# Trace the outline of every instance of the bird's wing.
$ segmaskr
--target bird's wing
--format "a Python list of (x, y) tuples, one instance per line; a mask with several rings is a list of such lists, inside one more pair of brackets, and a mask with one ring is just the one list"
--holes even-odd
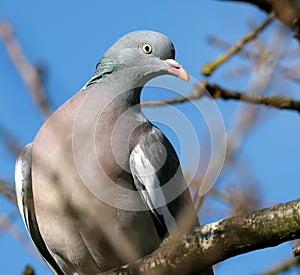
[(25, 146), (21, 152), (16, 162), (15, 169), (15, 184), (18, 207), (25, 225), (34, 243), (45, 260), (52, 269), (56, 274), (64, 274), (61, 270), (49, 251), (40, 233), (35, 214), (33, 193), (32, 192), (31, 164), (32, 156), (32, 143)]
[(150, 131), (145, 135), (139, 141), (134, 147), (130, 155), (129, 163), (135, 186), (139, 192), (144, 202), (151, 212), (156, 229), (160, 237), (163, 237), (168, 234), (177, 230), (177, 217), (179, 212), (189, 203), (191, 208), (191, 201), (188, 200), (189, 195), (188, 191), (180, 195), (177, 199), (170, 203), (167, 195), (162, 187), (171, 181), (171, 183), (175, 189), (177, 184), (182, 185), (184, 180), (176, 153), (174, 149), (166, 137), (156, 127), (152, 127)]
[[(177, 155), (173, 147), (166, 137), (161, 133), (159, 129), (152, 127), (151, 131), (142, 138), (138, 142), (133, 149), (130, 156), (130, 167), (136, 188), (140, 193), (142, 198), (152, 214), (153, 221), (159, 236), (162, 238), (173, 231), (178, 230), (184, 232), (195, 226), (199, 226), (198, 218), (195, 212), (189, 192), (182, 173)], [(170, 202), (168, 202), (167, 195), (161, 187), (169, 182), (172, 184), (172, 189), (177, 189), (178, 196)], [(199, 273), (199, 275), (213, 275), (213, 269), (210, 267)]]

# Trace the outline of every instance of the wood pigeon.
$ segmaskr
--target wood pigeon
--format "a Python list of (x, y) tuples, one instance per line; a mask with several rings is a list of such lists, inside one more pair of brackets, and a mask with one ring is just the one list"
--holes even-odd
[[(45, 260), (55, 274), (95, 274), (134, 261), (156, 250), (166, 236), (175, 231), (186, 232), (194, 226), (199, 225), (176, 152), (164, 134), (145, 117), (140, 106), (140, 93), (145, 83), (154, 77), (167, 74), (175, 76), (188, 81), (189, 75), (174, 58), (175, 54), (174, 46), (166, 36), (157, 32), (144, 30), (128, 33), (111, 46), (97, 64), (94, 75), (81, 90), (54, 112), (40, 129), (34, 140), (23, 149), (16, 163), (15, 174), (15, 181), (18, 206), (27, 229), (34, 243)], [(212, 274), (211, 268), (201, 274)]]

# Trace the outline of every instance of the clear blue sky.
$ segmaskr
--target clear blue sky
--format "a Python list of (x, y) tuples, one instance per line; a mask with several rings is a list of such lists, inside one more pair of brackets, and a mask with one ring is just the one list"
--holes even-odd
[[(177, 53), (176, 59), (189, 71), (192, 76), (200, 80), (204, 80), (199, 71), (204, 62), (214, 58), (221, 51), (208, 45), (206, 38), (208, 34), (214, 34), (232, 43), (249, 30), (247, 19), (259, 23), (264, 19), (264, 14), (255, 8), (244, 4), (208, 0), (200, 1), (194, 0), (177, 2), (168, 0), (147, 2), (135, 1), (32, 1), (0, 0), (0, 19), (7, 19), (12, 23), (16, 34), (20, 40), (28, 57), (35, 63), (44, 64), (47, 70), (46, 85), (52, 105), (56, 108), (80, 89), (90, 77), (98, 60), (108, 47), (122, 35), (133, 30), (148, 29), (159, 31), (168, 35), (175, 45)], [(251, 167), (260, 185), (260, 191), (265, 199), (265, 206), (278, 202), (283, 202), (299, 197), (299, 175), (300, 151), (298, 143), (300, 137), (299, 116), (295, 112), (274, 110), (262, 108), (269, 118), (264, 122), (259, 124), (245, 142), (242, 148), (242, 153)], [(12, 133), (19, 137), (22, 144), (30, 142), (34, 137), (43, 121), (23, 83), (10, 62), (2, 42), (0, 40), (0, 123), (4, 124)], [(51, 274), (43, 262), (32, 252), (8, 233), (2, 232), (0, 227), (0, 261), (2, 274), (20, 274), (26, 264), (33, 266), (39, 274)], [(285, 244), (278, 247), (255, 252), (226, 261), (216, 268), (216, 274), (253, 274), (265, 269), (273, 263), (291, 255), (291, 244)], [(13, 173), (14, 159), (0, 141), (0, 176), (13, 182)], [(224, 76), (224, 71), (220, 70), (209, 80), (240, 90), (247, 90), (248, 78), (228, 81)], [(239, 107), (239, 103), (217, 101), (227, 127), (233, 121), (233, 115)], [(15, 206), (0, 198), (0, 213), (14, 213)], [(19, 217), (16, 224), (24, 231), (24, 227)], [(286, 93), (286, 87), (282, 86), (276, 92)], [(239, 61), (236, 57), (231, 65), (238, 65)], [(287, 86), (292, 89), (298, 86)]]

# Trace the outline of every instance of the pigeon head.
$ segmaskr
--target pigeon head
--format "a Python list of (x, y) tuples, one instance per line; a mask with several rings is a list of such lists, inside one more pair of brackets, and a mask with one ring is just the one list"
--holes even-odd
[(149, 80), (157, 76), (166, 74), (173, 75), (187, 81), (189, 80), (189, 76), (187, 72), (178, 62), (174, 60), (175, 56), (175, 51), (174, 46), (167, 36), (158, 32), (142, 30), (129, 33), (120, 38), (117, 42), (110, 47), (98, 63), (93, 77), (88, 84), (99, 82), (101, 82), (105, 75), (112, 74), (125, 77), (143, 85)]

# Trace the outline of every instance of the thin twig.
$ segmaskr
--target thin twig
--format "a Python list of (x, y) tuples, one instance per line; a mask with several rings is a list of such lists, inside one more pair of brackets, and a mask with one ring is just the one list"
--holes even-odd
[(249, 93), (235, 91), (224, 88), (216, 84), (211, 84), (203, 80), (202, 84), (213, 98), (221, 98), (225, 100), (233, 99), (255, 104), (264, 105), (281, 109), (285, 109), (294, 110), (300, 112), (300, 102), (284, 96), (261, 96)]
[[(264, 105), (280, 109), (284, 109), (293, 110), (300, 112), (300, 102), (284, 96), (261, 96), (249, 93), (236, 91), (224, 88), (216, 84), (211, 84), (206, 81), (202, 81), (196, 85), (192, 93), (184, 97), (180, 97), (161, 101), (156, 101), (142, 102), (141, 105), (144, 106), (162, 106), (170, 104), (177, 104), (186, 102), (190, 100), (195, 100), (200, 98), (205, 95), (211, 95), (214, 99), (221, 98), (225, 100), (233, 99), (238, 100), (249, 103), (260, 105)], [(205, 87), (206, 91), (207, 89), (208, 94), (203, 92)]]
[[(216, 36), (210, 35), (207, 38), (208, 43), (213, 46), (218, 47), (219, 49), (228, 51), (229, 49), (233, 47), (234, 46), (230, 43)], [(241, 49), (239, 52), (240, 56), (247, 59), (256, 59), (257, 54), (255, 52), (244, 49)]]
[(1, 214), (0, 212), (0, 237), (6, 232), (12, 233), (11, 234), (12, 236), (16, 236), (16, 229), (17, 227), (17, 231), (23, 232), (16, 226), (15, 221), (19, 216), (19, 213), (17, 209), (13, 209), (13, 211), (7, 215), (8, 214)]
[(202, 68), (201, 73), (207, 76), (208, 76), (212, 74), (214, 70), (230, 58), (235, 54), (239, 52), (247, 43), (255, 39), (259, 33), (263, 30), (271, 23), (275, 16), (276, 15), (272, 12), (263, 23), (246, 35), (228, 50), (225, 54), (221, 55), (214, 60), (214, 61), (206, 63)]
[(23, 80), (27, 86), (33, 98), (36, 102), (44, 117), (48, 117), (51, 112), (52, 111), (47, 99), (45, 90), (42, 84), (42, 81), (40, 71), (37, 66), (32, 65), (28, 60), (25, 55), (21, 46), (21, 44), (17, 39), (13, 33), (12, 26), (6, 21), (2, 21), (0, 24), (0, 35), (2, 38), (12, 63), (15, 67), (19, 73)]
[(10, 200), (15, 203), (17, 202), (16, 199), (15, 191), (14, 190), (12, 186), (7, 181), (0, 179), (0, 193), (4, 195), (4, 196)]
[(285, 78), (298, 84), (300, 83), (300, 77), (298, 71), (299, 73), (299, 68), (298, 70), (295, 68), (292, 69), (287, 67), (281, 66), (280, 69), (281, 69), (281, 73), (285, 76)]
[(294, 257), (296, 258), (291, 258), (284, 261), (274, 266), (268, 270), (262, 273), (264, 275), (273, 275), (280, 274), (283, 272), (287, 271), (292, 268), (300, 264), (300, 257)]
[(31, 266), (27, 265), (24, 269), (22, 274), (25, 275), (34, 275), (35, 274), (34, 270)]
[(243, 0), (230, 0), (228, 1), (246, 2), (257, 6), (268, 13), (272, 11), (275, 13), (277, 18), (284, 24), (290, 28), (290, 29), (295, 31), (294, 36), (295, 38), (299, 40), (300, 38), (300, 4), (298, 0)]
[(293, 252), (294, 256), (299, 258), (300, 256), (300, 239), (299, 239), (295, 241), (295, 246), (293, 248)]
[(141, 105), (144, 106), (150, 107), (157, 106), (162, 106), (172, 104), (178, 104), (188, 102), (188, 101), (198, 99), (203, 96), (205, 90), (203, 86), (200, 83), (199, 87), (195, 88), (189, 95), (181, 97), (170, 99), (159, 101), (153, 101), (141, 102)]
[(22, 148), (21, 142), (19, 140), (16, 135), (13, 134), (4, 124), (0, 122), (0, 140), (1, 138), (6, 146), (6, 147), (13, 156), (15, 156), (19, 154)]

